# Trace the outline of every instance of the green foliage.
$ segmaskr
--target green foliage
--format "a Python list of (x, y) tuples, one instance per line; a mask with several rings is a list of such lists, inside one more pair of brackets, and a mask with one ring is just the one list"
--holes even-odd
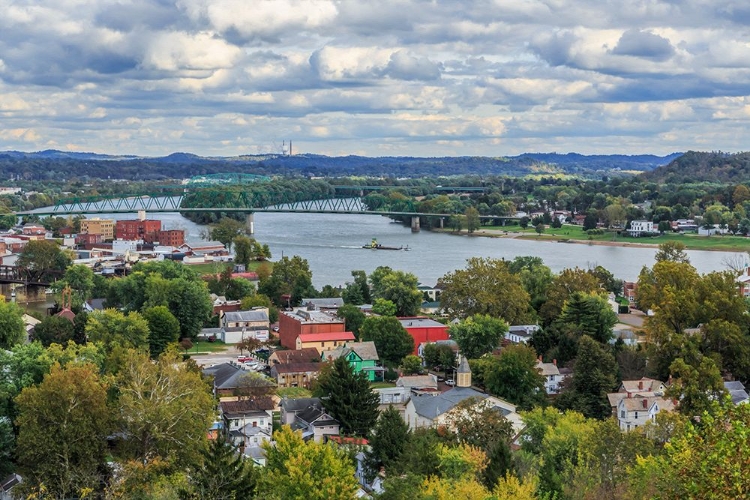
[(481, 450), (485, 453), (489, 453), (498, 443), (509, 443), (513, 435), (512, 424), (494, 407), (488, 401), (472, 397), (458, 403), (451, 412), (447, 421), (450, 428), (454, 431), (456, 440), (460, 443)]
[(396, 306), (394, 315), (401, 316), (414, 316), (418, 314), (420, 310), (422, 301), (422, 294), (418, 289), (418, 282), (417, 277), (413, 274), (400, 271), (396, 271), (384, 266), (380, 266), (371, 274), (370, 279), (372, 286), (372, 296), (377, 304), (377, 299), (383, 299), (391, 302)]
[(366, 373), (362, 372), (356, 373), (345, 357), (340, 357), (332, 362), (325, 363), (318, 377), (314, 392), (317, 397), (325, 397), (325, 408), (328, 414), (340, 422), (342, 434), (346, 435), (367, 436), (377, 420), (377, 407), (379, 403), (379, 397), (371, 389)]
[(101, 342), (107, 351), (112, 351), (116, 346), (125, 348), (144, 349), (148, 346), (149, 327), (147, 322), (139, 312), (132, 312), (127, 315), (114, 309), (108, 309), (101, 311), (95, 311), (89, 315), (89, 319), (86, 326), (86, 334), (90, 342)]
[(264, 307), (269, 309), (269, 323), (276, 323), (278, 320), (278, 310), (267, 296), (261, 294), (258, 294), (242, 299), (241, 306), (242, 310), (252, 309), (254, 307)]
[(365, 272), (366, 271), (356, 270), (351, 272), (351, 273), (355, 281), (348, 283), (342, 293), (342, 297), (345, 303), (355, 305), (368, 304), (372, 302), (371, 294), (367, 276)]
[(283, 426), (281, 430), (274, 433), (275, 445), (265, 444), (267, 464), (262, 470), (258, 484), (258, 497), (267, 499), (277, 500), (349, 500), (353, 498), (358, 487), (353, 465), (344, 451), (329, 445), (317, 443), (313, 441), (304, 442), (299, 432), (292, 431), (288, 426)]
[(419, 356), (415, 355), (409, 355), (404, 357), (401, 363), (401, 367), (402, 371), (405, 375), (412, 375), (419, 374), (423, 373), (422, 360)]
[(561, 273), (554, 277), (546, 292), (547, 299), (540, 309), (540, 315), (543, 320), (545, 326), (551, 324), (561, 313), (565, 304), (575, 292), (594, 293), (601, 293), (600, 283), (596, 276), (589, 272), (578, 268), (573, 269), (564, 269)]
[(467, 261), (466, 269), (454, 271), (440, 278), (439, 283), (443, 290), (440, 298), (441, 306), (450, 318), (464, 318), (477, 314), (484, 314), (503, 319), (510, 324), (523, 324), (528, 317), (528, 313), (530, 297), (523, 287), (519, 276), (510, 272), (508, 263), (499, 259), (472, 258)]
[(62, 282), (57, 284), (58, 288), (62, 288), (66, 285), (70, 287), (75, 293), (78, 301), (82, 303), (92, 297), (92, 293), (95, 287), (93, 271), (87, 266), (78, 264), (68, 267), (65, 272)]
[[(105, 466), (106, 438), (111, 428), (111, 417), (107, 402), (106, 387), (99, 378), (96, 369), (89, 365), (64, 367), (54, 367), (39, 386), (26, 387), (16, 399), (19, 408), (17, 454), (19, 465), (24, 476), (23, 488), (27, 491), (44, 488), (50, 496), (57, 498), (69, 498), (82, 493), (87, 489), (98, 490), (103, 479), (103, 471)], [(49, 433), (54, 429), (52, 439)]]
[(360, 329), (360, 337), (362, 341), (374, 341), (380, 360), (393, 366), (397, 366), (403, 358), (414, 351), (414, 340), (402, 326), (400, 322), (397, 318), (390, 316), (373, 316), (365, 319)]
[(32, 334), (32, 338), (42, 343), (46, 347), (53, 343), (64, 344), (71, 340), (81, 344), (85, 343), (86, 339), (85, 335), (77, 338), (74, 324), (66, 318), (57, 316), (46, 316), (41, 322), (35, 326)]
[(381, 467), (385, 467), (387, 473), (392, 470), (398, 474), (398, 469), (393, 468), (408, 447), (411, 434), (408, 426), (397, 409), (391, 405), (381, 413), (368, 439), (370, 446), (370, 450), (367, 454), (367, 465), (371, 475), (375, 475)]
[(180, 326), (180, 337), (194, 339), (196, 338), (212, 311), (212, 305), (206, 284), (198, 280), (188, 280), (184, 278), (167, 279), (157, 276), (150, 276), (146, 281), (146, 296), (145, 307), (166, 306), (179, 322)]
[(396, 316), (397, 309), (396, 305), (392, 301), (385, 299), (381, 298), (377, 298), (374, 302), (372, 309), (372, 313), (382, 316)]
[(424, 346), (423, 353), (423, 359), (428, 367), (442, 366), (443, 367), (453, 367), (456, 363), (454, 350), (450, 346), (445, 344), (428, 343)]
[(231, 249), (232, 244), (237, 237), (244, 233), (245, 227), (243, 223), (228, 217), (223, 217), (211, 228), (210, 235), (212, 239), (220, 242)]
[(577, 333), (590, 336), (602, 344), (607, 344), (612, 337), (612, 329), (619, 319), (606, 298), (597, 293), (574, 292), (565, 303), (561, 315), (556, 321), (572, 326)]
[(337, 310), (337, 316), (344, 319), (346, 332), (351, 330), (358, 339), (360, 336), (360, 329), (365, 320), (365, 315), (363, 311), (354, 305), (348, 303), (345, 304)]
[(182, 499), (209, 500), (239, 500), (253, 498), (255, 494), (257, 478), (260, 473), (254, 466), (253, 462), (244, 458), (237, 449), (226, 442), (226, 432), (210, 441), (206, 449), (201, 451), (202, 461), (199, 466), (193, 468), (189, 478), (190, 487), (188, 491), (183, 491), (181, 495)]
[(468, 233), (472, 233), (476, 231), (480, 226), (480, 214), (478, 210), (473, 207), (468, 207), (464, 213), (465, 220)]
[(15, 303), (1, 301), (0, 304), (0, 349), (9, 349), (23, 341), (25, 337), (25, 326), (22, 318), (23, 312)]
[(546, 400), (546, 395), (544, 387), (544, 378), (536, 367), (537, 357), (534, 349), (522, 344), (508, 346), (504, 348), (496, 362), (491, 364), (484, 374), (485, 384), (488, 391), (508, 401), (517, 405), (522, 409), (529, 409), (534, 406), (544, 404)]
[(682, 358), (677, 358), (670, 367), (673, 382), (667, 390), (667, 396), (677, 400), (680, 413), (689, 417), (699, 416), (710, 409), (713, 401), (721, 400), (725, 393), (722, 377), (716, 364), (710, 357), (698, 355), (693, 357), (691, 365)]
[(498, 348), (501, 340), (508, 330), (508, 324), (502, 319), (495, 318), (488, 315), (477, 314), (467, 318), (459, 323), (451, 324), (449, 331), (451, 338), (456, 341), (463, 355), (468, 358), (475, 359)]
[(546, 292), (553, 279), (552, 273), (549, 267), (545, 265), (543, 261), (540, 257), (525, 256), (515, 257), (508, 265), (509, 271), (519, 277), (523, 287), (530, 296), (532, 308), (537, 312), (546, 299)]
[(147, 321), (149, 330), (149, 351), (152, 358), (156, 359), (164, 352), (170, 343), (175, 343), (179, 340), (180, 330), (180, 325), (177, 319), (172, 314), (166, 306), (156, 306), (146, 309), (143, 313), (143, 318)]
[(274, 264), (272, 275), (265, 279), (261, 279), (258, 288), (259, 292), (269, 297), (276, 306), (286, 307), (288, 304), (282, 300), (282, 295), (291, 295), (290, 304), (294, 306), (299, 305), (302, 298), (315, 296), (315, 292), (312, 286), (312, 273), (306, 260), (298, 256), (288, 257), (284, 256)]
[(33, 281), (46, 279), (52, 281), (47, 271), (65, 271), (72, 262), (72, 260), (68, 252), (64, 251), (55, 241), (49, 240), (30, 240), (24, 247), (17, 261), (16, 266), (28, 269), (30, 277)]

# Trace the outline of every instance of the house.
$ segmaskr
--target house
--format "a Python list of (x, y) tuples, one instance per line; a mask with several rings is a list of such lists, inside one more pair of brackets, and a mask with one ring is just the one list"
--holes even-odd
[(385, 369), (376, 365), (379, 358), (374, 342), (369, 341), (367, 342), (354, 342), (345, 344), (329, 351), (324, 351), (321, 356), (322, 361), (334, 360), (344, 356), (353, 368), (355, 373), (366, 372), (369, 381), (381, 380)]
[(545, 363), (542, 361), (540, 356), (536, 364), (537, 369), (545, 379), (544, 385), (546, 394), (557, 394), (560, 390), (560, 385), (563, 380), (563, 377), (558, 368), (556, 359), (553, 359), (553, 363)]
[(725, 381), (724, 386), (726, 390), (730, 396), (734, 405), (750, 403), (750, 397), (744, 385), (739, 381)]
[(736, 278), (736, 283), (738, 284), (738, 288), (740, 295), (746, 298), (750, 297), (750, 267), (746, 267), (743, 272), (740, 276)]
[(340, 431), (340, 426), (339, 422), (326, 413), (320, 402), (316, 402), (304, 409), (296, 412), (292, 428), (296, 430), (301, 430), (303, 439), (307, 440), (312, 439), (316, 442), (322, 442), (325, 436), (334, 435), (338, 435)]
[(630, 224), (630, 228), (628, 231), (629, 235), (633, 237), (638, 237), (640, 236), (654, 234), (658, 232), (655, 228), (652, 221), (640, 220), (633, 220)]
[(540, 329), (539, 325), (534, 324), (534, 325), (511, 325), (505, 335), (505, 339), (514, 344), (527, 344), (531, 339), (532, 335)]
[(181, 251), (188, 255), (195, 256), (223, 256), (228, 254), (225, 246), (223, 243), (216, 241), (205, 241), (207, 242), (185, 243), (179, 246), (180, 253)]
[(439, 304), (439, 299), (442, 292), (442, 287), (436, 285), (432, 287), (419, 284), (417, 288), (423, 295), (425, 302), (438, 302)]
[(295, 342), (295, 349), (312, 348), (316, 348), (321, 352), (334, 349), (349, 342), (354, 342), (356, 339), (353, 333), (344, 331), (345, 332), (337, 332), (317, 334), (299, 334)]
[[(292, 311), (280, 311), (279, 316), (279, 330), (278, 334), (282, 346), (288, 349), (298, 349), (297, 340), (300, 335), (319, 335), (345, 332), (345, 324), (344, 320), (331, 313), (317, 310), (313, 308), (297, 308)], [(313, 344), (305, 347), (320, 347)]]
[(613, 416), (617, 417), (619, 403), (623, 399), (636, 396), (641, 397), (662, 397), (666, 388), (665, 384), (657, 380), (645, 377), (638, 380), (626, 380), (622, 382), (616, 393), (610, 393), (607, 395), (612, 411)]
[(426, 375), (420, 375), (402, 376), (397, 379), (396, 384), (396, 388), (404, 388), (406, 391), (411, 392), (438, 391), (438, 384), (437, 377), (431, 373)]
[(320, 352), (315, 348), (305, 348), (298, 350), (276, 350), (270, 355), (268, 361), (270, 365), (280, 364), (301, 363), (305, 363), (316, 362), (320, 360)]
[(294, 423), (297, 413), (306, 409), (312, 405), (321, 405), (320, 398), (289, 398), (283, 397), (280, 402), (281, 412), (280, 421), (281, 425), (291, 425)]
[(300, 387), (309, 388), (312, 381), (316, 379), (321, 368), (322, 363), (318, 362), (300, 362), (296, 363), (275, 364), (271, 366), (270, 373), (271, 378), (275, 379), (278, 387)]
[(356, 466), (355, 475), (359, 483), (364, 490), (378, 495), (384, 492), (383, 481), (383, 474), (376, 474), (374, 478), (370, 479), (369, 480), (370, 474), (367, 462), (367, 453), (364, 451), (360, 451), (355, 454), (355, 464)]
[(220, 317), (220, 325), (223, 330), (222, 341), (228, 344), (235, 344), (240, 342), (245, 338), (253, 338), (262, 341), (267, 341), (269, 338), (270, 325), (268, 308), (262, 307), (257, 307), (250, 310), (242, 311), (233, 311), (223, 312)]
[(645, 396), (638, 394), (634, 396), (628, 394), (620, 400), (617, 406), (617, 418), (621, 431), (629, 431), (642, 426), (647, 422), (651, 421), (655, 421), (657, 414), (664, 411), (669, 412), (674, 411), (675, 407), (674, 401), (657, 395), (649, 396)]
[(271, 439), (273, 422), (272, 413), (275, 405), (270, 397), (259, 397), (259, 398), (220, 402), (220, 411), (224, 427), (232, 444), (239, 447), (257, 447)]
[(430, 394), (413, 395), (406, 406), (405, 415), (406, 422), (412, 430), (420, 428), (442, 426), (448, 424), (454, 408), (460, 403), (470, 399), (474, 401), (476, 405), (480, 405), (494, 409), (501, 413), (513, 426), (514, 434), (518, 434), (523, 428), (523, 423), (520, 416), (516, 411), (516, 406), (499, 398), (490, 396), (471, 387), (471, 373), (468, 363), (463, 357), (456, 372), (457, 378), (455, 387), (441, 394), (434, 395)]
[(22, 483), (22, 479), (20, 475), (14, 473), (4, 478), (0, 484), (0, 500), (11, 500), (15, 497), (12, 490), (17, 485)]
[(631, 304), (635, 303), (637, 292), (637, 282), (623, 281), (623, 295)]
[(23, 226), (22, 230), (22, 234), (27, 236), (31, 236), (46, 235), (46, 230), (43, 226), (36, 224), (28, 223)]
[(202, 369), (204, 375), (213, 377), (213, 393), (218, 396), (233, 396), (237, 389), (241, 387), (241, 378), (251, 372), (244, 366), (232, 361), (228, 363), (224, 363)]
[(448, 326), (430, 318), (418, 316), (419, 317), (400, 317), (398, 319), (402, 326), (410, 335), (414, 340), (414, 350), (413, 354), (418, 354), (418, 347), (424, 343), (435, 342), (439, 340), (446, 340), (450, 339), (448, 331)]
[(398, 410), (404, 419), (404, 416), (406, 405), (411, 397), (411, 391), (409, 387), (405, 387), (392, 387), (378, 388), (373, 390), (379, 397), (379, 411), (383, 411), (391, 406)]

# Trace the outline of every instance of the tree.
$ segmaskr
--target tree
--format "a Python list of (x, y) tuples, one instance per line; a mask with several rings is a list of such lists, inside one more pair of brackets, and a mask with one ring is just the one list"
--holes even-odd
[(284, 425), (281, 430), (274, 432), (274, 445), (264, 443), (267, 464), (261, 473), (258, 486), (258, 494), (260, 498), (292, 500), (349, 500), (355, 497), (358, 486), (353, 465), (342, 449), (312, 441), (304, 442), (299, 432), (292, 431), (290, 427)]
[(504, 320), (492, 317), (488, 315), (476, 314), (465, 319), (465, 320), (450, 326), (449, 330), (451, 338), (456, 341), (463, 355), (470, 359), (475, 359), (498, 348), (501, 340), (508, 330), (508, 325)]
[(147, 321), (149, 330), (148, 341), (149, 339), (149, 349), (151, 357), (155, 359), (164, 352), (169, 344), (175, 343), (179, 340), (180, 332), (180, 326), (179, 322), (169, 310), (166, 306), (156, 306), (146, 309), (143, 313), (143, 318)]
[(261, 279), (259, 285), (259, 292), (269, 297), (278, 306), (288, 306), (281, 299), (282, 295), (291, 295), (291, 305), (299, 305), (302, 298), (313, 296), (315, 292), (312, 286), (312, 273), (309, 268), (308, 261), (296, 255), (291, 258), (284, 256), (279, 261), (274, 264), (272, 274), (266, 279)]
[(276, 308), (268, 297), (262, 294), (257, 294), (252, 296), (246, 297), (241, 301), (241, 306), (242, 310), (247, 310), (256, 307), (264, 307), (269, 309), (269, 323), (276, 323), (278, 320), (278, 309)]
[(616, 315), (606, 298), (597, 293), (574, 292), (565, 304), (561, 314), (557, 321), (561, 323), (570, 325), (581, 335), (588, 335), (604, 345), (612, 338), (612, 329), (618, 320)]
[(539, 235), (540, 235), (544, 232), (545, 228), (545, 225), (541, 222), (535, 225), (535, 232)]
[(0, 349), (10, 349), (15, 345), (23, 341), (26, 332), (22, 316), (23, 312), (15, 303), (5, 302), (4, 300), (0, 302)]
[(168, 350), (153, 363), (145, 353), (132, 351), (117, 379), (119, 422), (120, 431), (129, 437), (121, 444), (125, 456), (140, 460), (144, 460), (158, 456), (182, 465), (196, 464), (199, 460), (199, 451), (206, 439), (206, 432), (214, 418), (214, 401), (209, 387), (198, 370), (189, 368), (188, 364), (180, 362), (178, 352)]
[[(106, 446), (106, 438), (110, 430), (111, 416), (108, 409), (106, 387), (99, 378), (95, 367), (88, 365), (64, 367), (55, 366), (39, 386), (26, 387), (16, 399), (19, 408), (17, 453), (18, 461), (24, 476), (24, 487), (28, 491), (46, 491), (52, 498), (67, 498), (84, 494), (85, 490), (98, 491), (104, 478)], [(50, 432), (54, 428), (54, 438), (50, 440)]]
[(615, 389), (616, 383), (616, 363), (611, 353), (603, 346), (588, 336), (582, 336), (579, 342), (578, 356), (574, 365), (572, 379), (570, 385), (563, 390), (558, 399), (558, 407), (565, 409), (570, 409), (581, 412), (585, 417), (603, 419), (611, 415), (611, 408), (606, 395)]
[(351, 273), (355, 281), (348, 283), (342, 294), (342, 297), (346, 304), (358, 305), (371, 303), (372, 301), (368, 280), (365, 271), (357, 270), (351, 272)]
[(696, 355), (690, 365), (682, 358), (677, 358), (670, 367), (673, 382), (667, 390), (666, 395), (678, 401), (678, 411), (684, 415), (691, 417), (700, 416), (711, 408), (713, 401), (720, 400), (726, 393), (721, 375), (715, 363), (709, 356)]
[(54, 240), (31, 240), (26, 245), (19, 256), (16, 265), (21, 268), (25, 268), (29, 273), (32, 281), (39, 281), (47, 276), (48, 271), (55, 271), (62, 272), (71, 264), (72, 260), (69, 254), (61, 249), (61, 248)]
[(655, 256), (656, 262), (669, 261), (678, 263), (689, 264), (690, 261), (685, 250), (686, 248), (684, 244), (685, 243), (669, 241), (660, 244)]
[(508, 263), (499, 259), (475, 258), (468, 259), (466, 269), (454, 271), (443, 276), (438, 282), (443, 291), (440, 297), (441, 306), (450, 318), (464, 318), (477, 314), (485, 314), (503, 319), (510, 324), (523, 324), (528, 317), (528, 311), (530, 297), (523, 287), (519, 277), (509, 271)]
[(468, 233), (472, 233), (476, 231), (480, 226), (480, 216), (479, 212), (476, 208), (472, 207), (468, 207), (464, 214), (465, 219)]
[(324, 403), (326, 412), (341, 423), (341, 432), (346, 435), (366, 436), (371, 430), (377, 419), (377, 407), (379, 403), (379, 397), (371, 389), (365, 372), (356, 373), (345, 357), (340, 357), (331, 363), (325, 363), (318, 377), (315, 389), (315, 394), (326, 399)]
[(234, 263), (241, 264), (247, 266), (254, 260), (254, 246), (255, 240), (246, 236), (241, 235), (234, 238)]
[(70, 339), (79, 343), (85, 343), (85, 336), (81, 339), (76, 339), (74, 324), (66, 318), (58, 316), (47, 316), (38, 324), (33, 328), (32, 338), (40, 342), (46, 347), (53, 343), (66, 344)]
[(423, 299), (422, 294), (418, 289), (418, 281), (415, 275), (401, 271), (394, 271), (384, 267), (379, 267), (373, 273), (370, 278), (373, 285), (372, 296), (376, 299), (383, 299), (391, 301), (396, 307), (395, 315), (400, 316), (414, 316), (419, 313)]
[(531, 305), (534, 310), (538, 311), (542, 304), (545, 302), (547, 289), (553, 280), (553, 276), (550, 268), (544, 264), (543, 260), (539, 257), (525, 256), (515, 257), (507, 266), (510, 272), (518, 276), (523, 287), (529, 295), (531, 299)]
[(217, 224), (212, 227), (210, 233), (211, 238), (224, 244), (227, 248), (231, 250), (232, 244), (236, 238), (245, 232), (245, 227), (243, 223), (234, 219), (228, 217), (224, 217), (219, 220)]
[(486, 453), (493, 449), (495, 445), (502, 442), (509, 443), (513, 435), (512, 424), (495, 408), (486, 400), (473, 397), (464, 400), (459, 403), (451, 410), (447, 420), (448, 427), (452, 429), (459, 443), (479, 449)]
[(560, 315), (565, 304), (573, 293), (577, 292), (594, 293), (601, 293), (600, 285), (596, 276), (582, 269), (577, 268), (573, 269), (563, 269), (561, 273), (554, 277), (546, 292), (547, 299), (540, 309), (540, 314), (546, 327), (550, 324)]
[(89, 341), (103, 343), (107, 351), (111, 351), (116, 346), (127, 348), (139, 349), (146, 348), (149, 344), (149, 326), (146, 320), (137, 312), (132, 312), (127, 315), (114, 309), (108, 309), (101, 311), (95, 311), (89, 315), (89, 319), (85, 330)]
[(251, 461), (247, 460), (239, 453), (237, 449), (228, 443), (225, 435), (221, 435), (210, 441), (207, 448), (201, 451), (201, 462), (199, 466), (193, 467), (189, 476), (190, 480), (190, 489), (182, 494), (182, 498), (201, 500), (238, 500), (250, 498), (254, 498), (259, 473)]
[(401, 363), (401, 367), (402, 371), (405, 375), (412, 375), (419, 374), (423, 373), (422, 360), (419, 356), (415, 355), (409, 355), (404, 357)]
[(451, 367), (455, 366), (455, 354), (450, 346), (446, 344), (427, 343), (424, 347), (423, 352), (423, 357), (425, 364), (429, 367), (441, 366), (446, 367)]
[(235, 344), (235, 348), (240, 351), (240, 355), (243, 355), (243, 352), (246, 351), (249, 353), (255, 350), (260, 347), (261, 343), (258, 339), (253, 337), (249, 336), (244, 338), (239, 342)]
[(598, 217), (594, 211), (588, 211), (584, 219), (583, 224), (583, 230), (586, 231), (597, 228), (598, 222)]
[(158, 276), (151, 276), (146, 279), (145, 294), (145, 307), (166, 306), (179, 322), (180, 326), (180, 337), (195, 340), (212, 312), (212, 304), (206, 284), (198, 280), (190, 280), (183, 278), (166, 279)]
[(347, 303), (337, 309), (337, 316), (344, 319), (346, 331), (351, 331), (358, 339), (360, 335), (359, 331), (365, 320), (365, 315), (360, 308), (354, 305)]
[(397, 307), (392, 301), (381, 298), (376, 298), (372, 308), (372, 313), (382, 316), (396, 316), (397, 311)]
[(69, 266), (65, 271), (61, 286), (68, 285), (76, 294), (77, 299), (82, 303), (89, 299), (94, 289), (94, 273), (90, 268), (81, 264)]
[(484, 375), (486, 388), (492, 393), (517, 405), (523, 409), (527, 409), (544, 403), (546, 399), (544, 384), (545, 380), (536, 366), (537, 360), (536, 353), (532, 348), (522, 344), (505, 346), (497, 360)]
[(411, 435), (409, 427), (401, 416), (397, 409), (390, 404), (387, 409), (381, 413), (368, 439), (371, 448), (367, 454), (367, 465), (372, 475), (376, 474), (381, 466), (388, 471), (396, 464), (408, 446)]
[(397, 366), (403, 358), (414, 351), (414, 340), (403, 327), (397, 318), (390, 316), (374, 316), (366, 318), (360, 330), (360, 337), (362, 341), (374, 341), (380, 360), (393, 366)]

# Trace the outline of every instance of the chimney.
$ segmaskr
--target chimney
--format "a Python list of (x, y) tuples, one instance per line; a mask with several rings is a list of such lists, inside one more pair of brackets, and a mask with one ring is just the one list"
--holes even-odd
[(553, 359), (553, 363), (556, 367), (557, 366), (557, 362), (556, 359)]
[(631, 398), (632, 396), (630, 392), (627, 392), (627, 398)]
[(542, 357), (540, 354), (538, 357), (538, 361), (541, 362), (542, 362)]
[(643, 388), (643, 381), (639, 381), (639, 390), (642, 390)]
[(647, 400), (644, 398), (642, 401), (643, 408), (646, 409), (647, 407)]

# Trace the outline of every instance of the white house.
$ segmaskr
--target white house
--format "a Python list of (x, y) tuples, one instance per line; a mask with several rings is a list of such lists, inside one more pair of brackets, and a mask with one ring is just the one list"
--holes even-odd
[(630, 229), (628, 231), (630, 236), (637, 237), (642, 235), (646, 235), (651, 234), (658, 232), (654, 227), (653, 221), (639, 220), (633, 220), (630, 225)]
[(565, 376), (561, 374), (559, 368), (558, 370), (556, 359), (551, 363), (544, 363), (541, 359), (537, 359), (536, 367), (545, 379), (544, 387), (547, 394), (557, 394), (560, 390), (560, 383), (564, 380)]
[(511, 325), (508, 331), (505, 335), (505, 339), (512, 343), (517, 344), (521, 343), (526, 344), (531, 340), (532, 335), (540, 329), (539, 325), (533, 324), (535, 325)]
[(254, 338), (261, 341), (267, 341), (269, 338), (269, 332), (270, 328), (268, 308), (261, 307), (257, 307), (250, 310), (225, 312), (221, 316), (220, 323), (223, 330), (221, 341), (228, 344), (234, 344), (239, 342), (246, 338)]
[(651, 421), (655, 421), (657, 414), (663, 411), (669, 412), (674, 411), (675, 405), (671, 399), (667, 399), (660, 396), (645, 396), (637, 395), (630, 397), (629, 395), (620, 400), (617, 407), (617, 418), (621, 431), (629, 431), (642, 426)]
[(271, 439), (272, 429), (272, 412), (274, 408), (274, 402), (269, 398), (257, 398), (253, 400), (226, 401), (220, 402), (220, 409), (225, 428), (233, 445), (241, 447), (256, 447)]

